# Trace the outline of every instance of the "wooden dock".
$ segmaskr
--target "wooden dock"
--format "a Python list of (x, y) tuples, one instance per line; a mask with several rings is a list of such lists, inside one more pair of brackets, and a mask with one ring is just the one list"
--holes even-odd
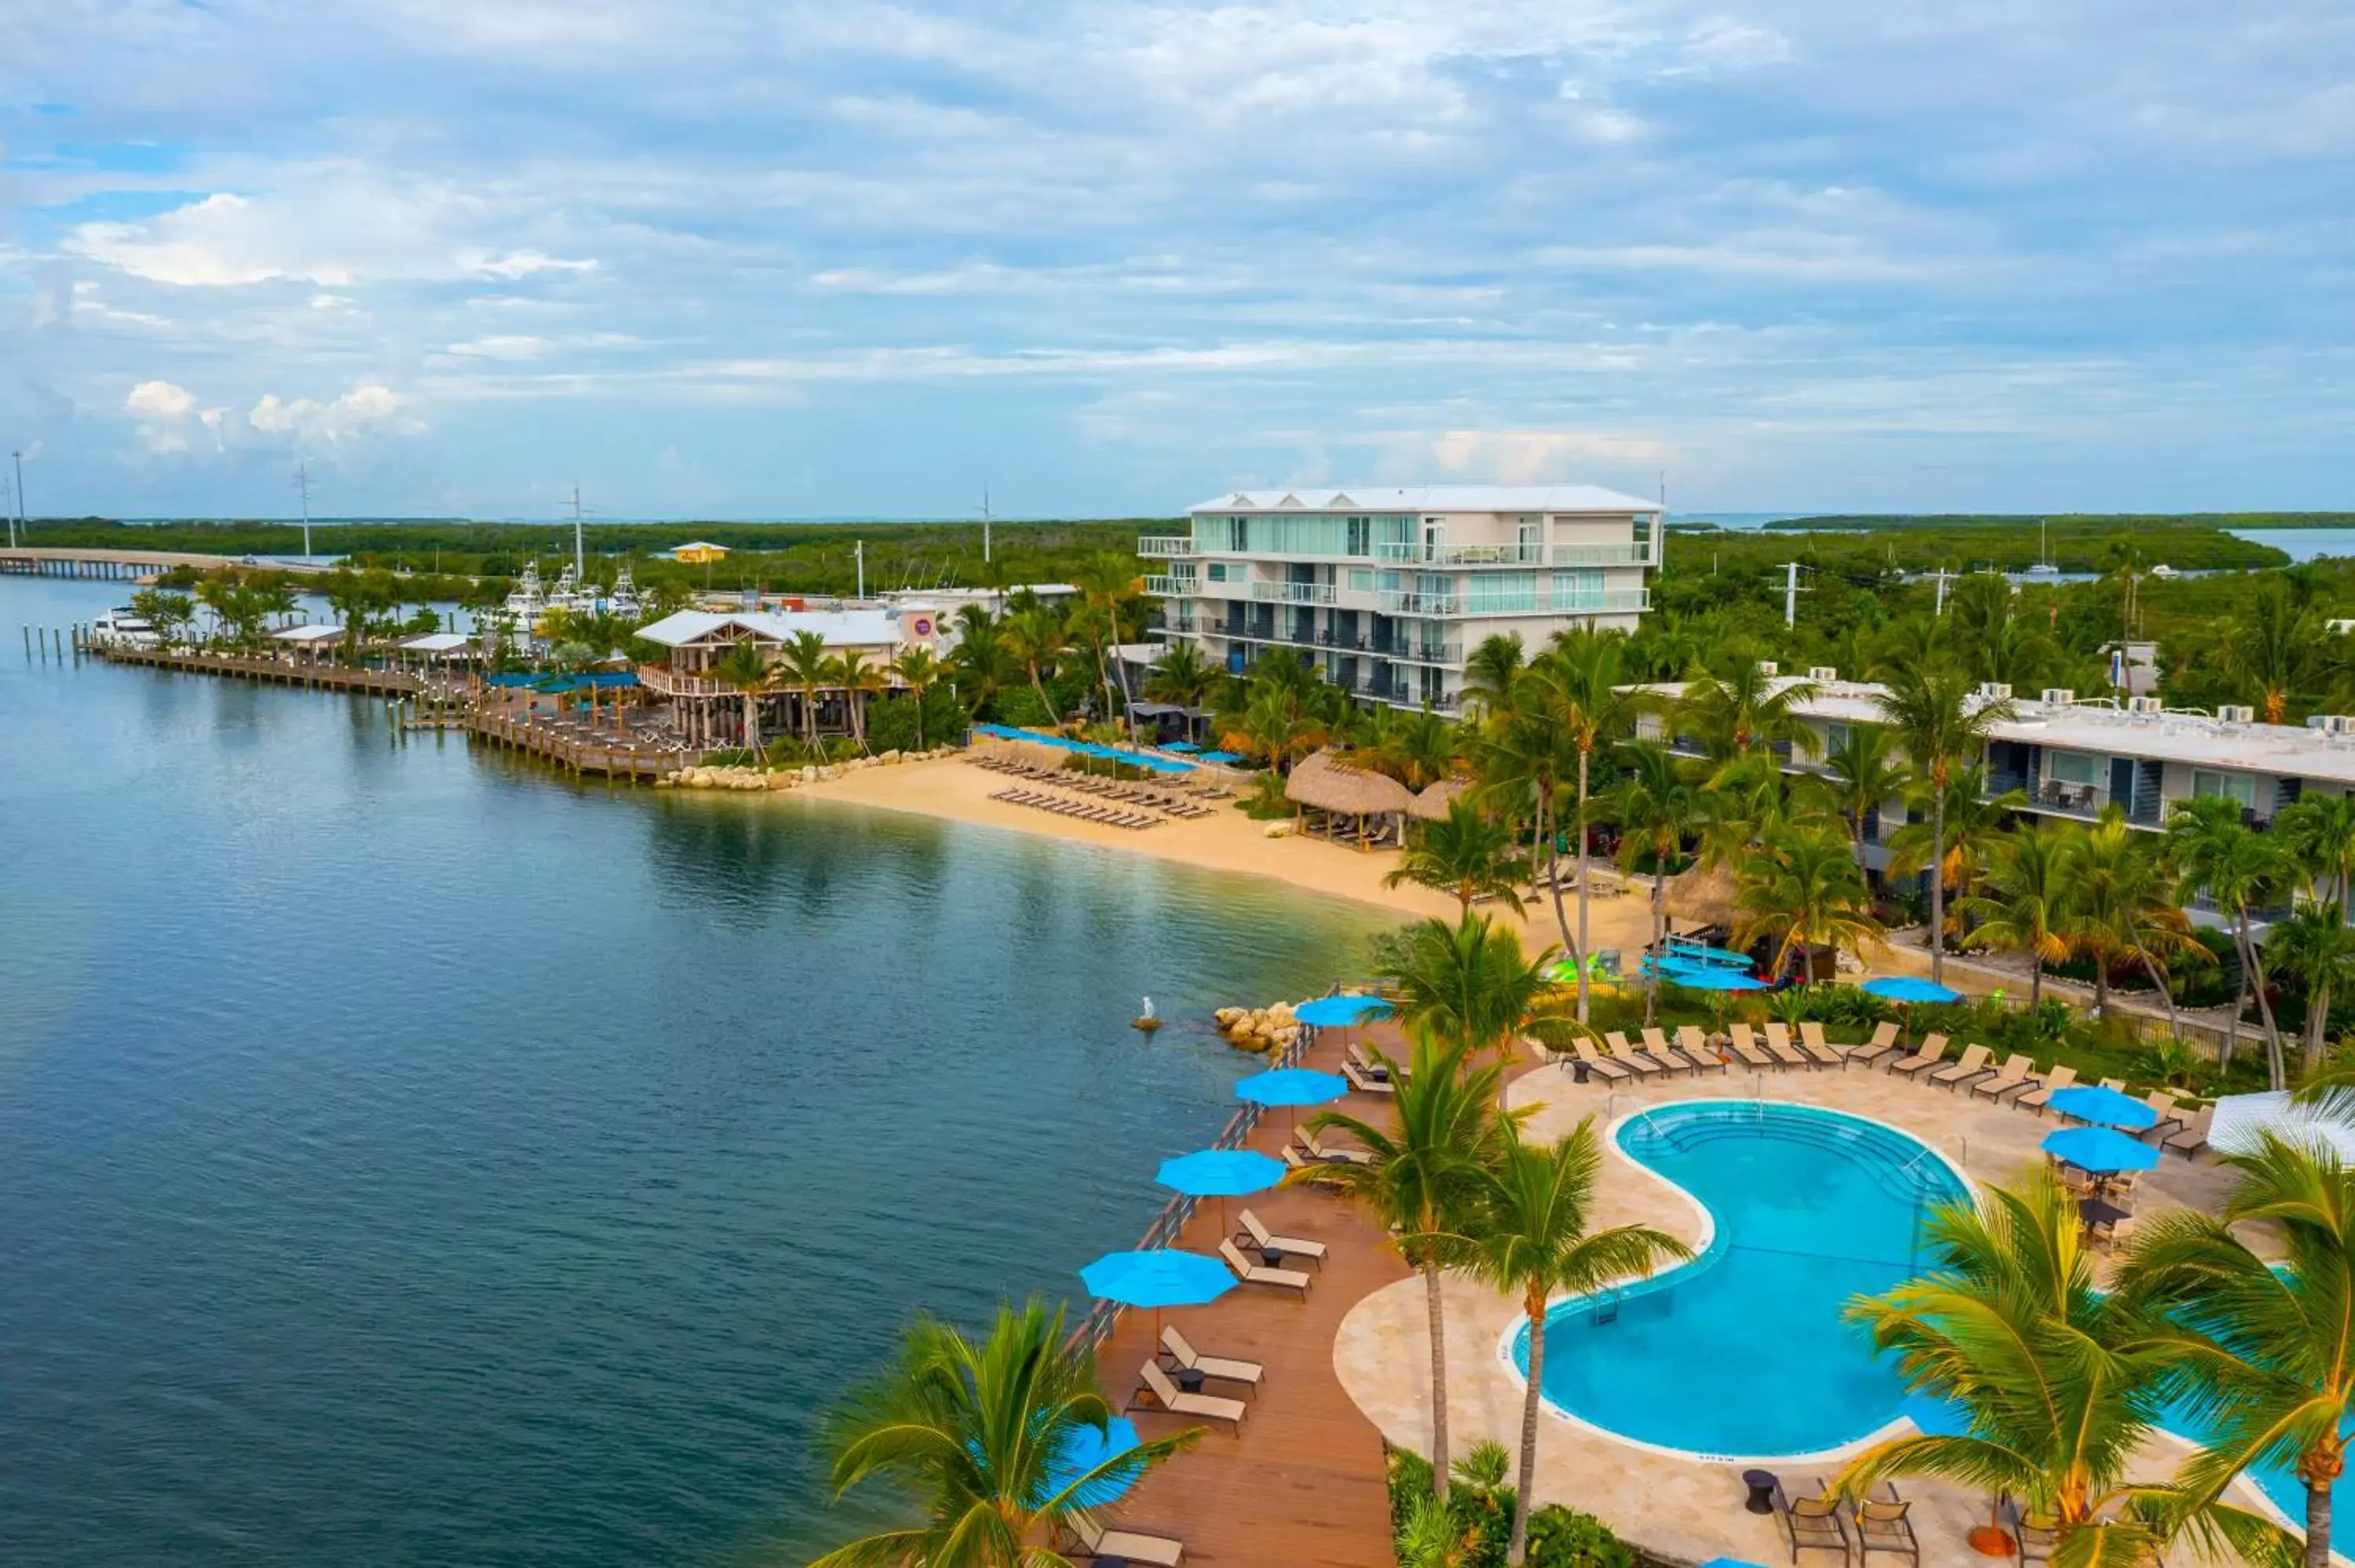
[(48, 576), (142, 582), (181, 566), (206, 571), (231, 566), (256, 570), (325, 573), (338, 564), (276, 558), (249, 561), (247, 557), (185, 551), (89, 547), (0, 547), (0, 575)]
[[(1409, 1270), (1375, 1225), (1337, 1197), (1314, 1189), (1288, 1187), (1251, 1198), (1225, 1200), (1228, 1219), (1248, 1205), (1275, 1232), (1326, 1241), (1329, 1255), (1305, 1300), (1273, 1287), (1241, 1286), (1213, 1305), (1166, 1312), (1200, 1354), (1259, 1360), (1268, 1370), (1236, 1435), (1219, 1423), (1194, 1447), (1145, 1477), (1127, 1496), (1103, 1512), (1122, 1528), (1167, 1536), (1184, 1542), (1186, 1563), (1298, 1568), (1374, 1568), (1393, 1563), (1383, 1438), (1342, 1388), (1333, 1368), (1334, 1346), (1340, 1321), (1365, 1295), (1406, 1277)], [(1152, 1311), (1121, 1312), (1097, 1351), (1100, 1376), (1116, 1408), (1132, 1397), (1155, 1333)], [(1219, 1202), (1202, 1199), (1172, 1235), (1171, 1244), (1214, 1255), (1221, 1237)], [(1280, 1110), (1270, 1112), (1240, 1144), (1274, 1156), (1290, 1135), (1290, 1119)], [(1302, 1064), (1331, 1072), (1339, 1066), (1345, 1032), (1327, 1029)], [(1141, 1408), (1129, 1414), (1145, 1435), (1161, 1435), (1188, 1423)], [(1353, 1115), (1387, 1116), (1385, 1107), (1352, 1094), (1342, 1107)], [(1386, 1025), (1372, 1033), (1391, 1051), (1401, 1049)], [(1206, 1393), (1232, 1393), (1231, 1385), (1213, 1385)]]
[(425, 678), (408, 671), (370, 669), (314, 660), (276, 659), (266, 656), (209, 652), (178, 649), (144, 648), (105, 643), (82, 643), (80, 650), (112, 662), (235, 677), (307, 688), (395, 697), (413, 695), (426, 689)]
[(493, 744), (539, 757), (579, 775), (649, 783), (674, 770), (696, 764), (700, 754), (687, 756), (668, 752), (659, 753), (617, 745), (608, 745), (560, 734), (548, 726), (513, 716), (493, 706), (480, 706), (467, 713), (462, 725), (469, 733)]

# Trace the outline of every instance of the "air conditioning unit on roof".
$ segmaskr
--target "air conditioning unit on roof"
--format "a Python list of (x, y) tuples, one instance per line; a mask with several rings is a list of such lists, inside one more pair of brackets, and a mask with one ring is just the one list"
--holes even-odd
[(1989, 701), (2008, 701), (2013, 696), (2013, 688), (2009, 683), (1985, 682), (1979, 684), (1977, 690), (1980, 696)]
[(1835, 683), (1838, 678), (1838, 673), (1836, 667), (1827, 666), (1813, 666), (1808, 670), (1808, 679), (1818, 683)]
[(2249, 724), (2254, 722), (2255, 712), (2253, 706), (2238, 705), (2224, 705), (2218, 707), (2216, 716), (2219, 724)]
[(2068, 706), (2073, 704), (2074, 697), (2073, 689), (2059, 688), (2046, 688), (2041, 691), (2040, 699), (2044, 705), (2051, 706)]
[(1773, 661), (1760, 661), (1758, 664), (1759, 673), (1763, 675), (1771, 678), (1779, 675), (1779, 662)]
[(2130, 714), (2157, 715), (2163, 712), (2163, 701), (2157, 696), (2133, 696), (2128, 699), (2127, 710)]

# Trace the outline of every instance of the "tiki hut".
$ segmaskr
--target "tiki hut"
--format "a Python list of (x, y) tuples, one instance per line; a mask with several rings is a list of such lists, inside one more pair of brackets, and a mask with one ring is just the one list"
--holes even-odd
[(1735, 877), (1731, 865), (1721, 863), (1713, 867), (1695, 866), (1669, 879), (1663, 895), (1662, 909), (1671, 923), (1681, 920), (1701, 927), (1731, 928), (1734, 920)]
[(1471, 788), (1471, 780), (1452, 777), (1435, 782), (1413, 796), (1409, 813), (1418, 821), (1433, 821), (1445, 820), (1454, 800), (1465, 795)]
[(1303, 830), (1356, 842), (1361, 849), (1384, 842), (1397, 842), (1406, 816), (1412, 811), (1416, 797), (1395, 779), (1341, 763), (1331, 753), (1319, 751), (1295, 766), (1286, 779), (1285, 796), (1300, 810)]

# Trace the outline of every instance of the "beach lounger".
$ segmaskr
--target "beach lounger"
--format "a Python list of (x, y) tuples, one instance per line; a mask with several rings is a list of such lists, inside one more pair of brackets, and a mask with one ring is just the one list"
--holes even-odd
[(2017, 1561), (2022, 1568), (2032, 1563), (2049, 1563), (2058, 1537), (2059, 1522), (2056, 1517), (2022, 1513), (2016, 1504), (2006, 1503), (2007, 1522), (2017, 1551)]
[(1270, 1232), (1251, 1209), (1245, 1207), (1239, 1212), (1239, 1222), (1243, 1228), (1235, 1240), (1260, 1252), (1270, 1266), (1286, 1266), (1286, 1262), (1269, 1262), (1270, 1255), (1282, 1260), (1305, 1258), (1321, 1265), (1327, 1253), (1327, 1244), (1310, 1239), (1276, 1234)]
[(1089, 1559), (1108, 1559), (1146, 1564), (1153, 1568), (1177, 1568), (1182, 1560), (1183, 1544), (1171, 1539), (1125, 1531), (1106, 1531), (1093, 1524), (1085, 1514), (1075, 1510), (1063, 1514), (1059, 1521), (1068, 1526), (1077, 1544), (1070, 1555)]
[(1643, 1079), (1664, 1075), (1668, 1071), (1666, 1065), (1655, 1060), (1645, 1053), (1630, 1051), (1624, 1053), (1614, 1050), (1606, 1059), (1617, 1062)]
[(1875, 1551), (1908, 1559), (1918, 1568), (1922, 1558), (1920, 1544), (1909, 1519), (1910, 1503), (1901, 1499), (1894, 1487), (1884, 1484), (1887, 1495), (1884, 1499), (1865, 1498), (1850, 1505), (1850, 1520), (1857, 1535), (1857, 1560), (1861, 1568)]
[[(1574, 1050), (1575, 1057), (1587, 1063), (1592, 1072), (1609, 1081), (1625, 1080), (1637, 1075), (1632, 1065), (1604, 1055), (1596, 1050), (1591, 1040), (1582, 1039), (1575, 1043)], [(1531, 1047), (1541, 1050), (1545, 1049), (1536, 1042), (1531, 1040)]]
[(1230, 1238), (1220, 1243), (1220, 1252), (1238, 1278), (1245, 1284), (1264, 1285), (1295, 1290), (1305, 1299), (1312, 1282), (1309, 1275), (1302, 1271), (1252, 1263)]
[[(1225, 1421), (1237, 1430), (1249, 1409), (1242, 1401), (1228, 1397), (1188, 1393), (1180, 1389), (1155, 1360), (1146, 1361), (1140, 1371), (1141, 1392), (1149, 1392), (1159, 1407), (1167, 1413)], [(1128, 1408), (1135, 1409), (1142, 1401), (1133, 1397)]]
[(2052, 1096), (2060, 1090), (2073, 1086), (2077, 1078), (2074, 1067), (2058, 1065), (2044, 1076), (2039, 1088), (2019, 1097), (2012, 1102), (2015, 1107), (2032, 1109), (2041, 1117)]
[(2162, 1143), (2165, 1138), (2182, 1128), (2185, 1124), (2183, 1118), (2176, 1114), (2177, 1098), (2173, 1094), (2154, 1088), (2143, 1097), (2143, 1103), (2152, 1109), (2157, 1118), (2152, 1126), (2133, 1135), (2147, 1142)]
[(1809, 1061), (1792, 1045), (1788, 1026), (1779, 1022), (1768, 1022), (1763, 1025), (1765, 1050), (1776, 1062), (1785, 1066), (1811, 1066)]
[(1721, 1071), (1731, 1069), (1722, 1053), (1710, 1044), (1710, 1037), (1698, 1025), (1678, 1025), (1675, 1037), (1678, 1050), (1689, 1059), (1706, 1065), (1713, 1064)]
[(1911, 1055), (1891, 1063), (1889, 1068), (1891, 1073), (1912, 1075), (1920, 1074), (1938, 1065), (1944, 1056), (1949, 1043), (1947, 1036), (1942, 1033), (1934, 1033), (1926, 1037), (1919, 1050)]
[(2024, 1092), (2036, 1086), (2037, 1080), (2031, 1075), (2033, 1065), (2031, 1059), (2024, 1054), (2014, 1053), (1996, 1073), (1971, 1085), (1970, 1093), (1974, 1097), (1985, 1096), (1999, 1103), (2004, 1096)]
[(1900, 1034), (1898, 1024), (1884, 1022), (1877, 1025), (1872, 1035), (1865, 1044), (1851, 1049), (1847, 1055), (1847, 1061), (1870, 1065), (1879, 1061), (1899, 1047)]
[(1777, 1478), (1771, 1494), (1774, 1510), (1785, 1536), (1792, 1563), (1797, 1564), (1802, 1552), (1813, 1550), (1837, 1552), (1846, 1563), (1852, 1546), (1838, 1503), (1819, 1478), (1817, 1495), (1792, 1500)]
[[(1689, 1047), (1680, 1044), (1673, 1050), (1673, 1055), (1692, 1063), (1697, 1072), (1710, 1070), (1727, 1072), (1730, 1065), (1715, 1052), (1710, 1049), (1697, 1029), (1693, 1033), (1697, 1043)], [(1665, 1032), (1656, 1026), (1642, 1030), (1643, 1045), (1646, 1053), (1658, 1059), (1671, 1059), (1672, 1050)]]
[(2164, 1139), (2160, 1146), (2162, 1150), (2178, 1152), (2190, 1159), (2207, 1145), (2208, 1135), (2211, 1128), (2215, 1107), (2212, 1103), (2199, 1110), (2182, 1129)]
[(1951, 1089), (1957, 1086), (1974, 1084), (1993, 1074), (1986, 1065), (1991, 1054), (1989, 1047), (1975, 1044), (1966, 1049), (1963, 1056), (1954, 1064), (1928, 1073), (1925, 1079), (1935, 1086)]
[(1779, 1065), (1759, 1046), (1747, 1023), (1736, 1022), (1730, 1025), (1728, 1038), (1729, 1047), (1744, 1065), (1755, 1069), (1772, 1068)]
[(1263, 1363), (1245, 1360), (1204, 1356), (1196, 1351), (1175, 1324), (1164, 1326), (1161, 1336), (1162, 1350), (1176, 1363), (1176, 1369), (1199, 1373), (1204, 1378), (1256, 1388), (1265, 1376)]
[(1823, 1023), (1808, 1020), (1798, 1024), (1798, 1049), (1817, 1066), (1835, 1066), (1845, 1069), (1846, 1058), (1826, 1038)]
[(1353, 1091), (1378, 1096), (1395, 1096), (1398, 1087), (1386, 1077), (1375, 1077), (1364, 1072), (1352, 1063), (1345, 1061), (1341, 1066), (1341, 1075)]
[(1326, 1146), (1307, 1128), (1302, 1128), (1296, 1135), (1300, 1147), (1316, 1160), (1326, 1163), (1345, 1162), (1362, 1164), (1369, 1163), (1372, 1157), (1365, 1150), (1342, 1145)]
[(1655, 1056), (1634, 1046), (1621, 1031), (1606, 1031), (1604, 1036), (1605, 1044), (1613, 1055), (1631, 1062), (1649, 1061), (1669, 1075), (1678, 1072), (1698, 1072), (1693, 1065), (1676, 1055)]

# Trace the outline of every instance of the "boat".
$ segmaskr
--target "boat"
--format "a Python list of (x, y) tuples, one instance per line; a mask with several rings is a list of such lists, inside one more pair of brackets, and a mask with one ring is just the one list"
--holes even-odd
[(2151, 577), (2161, 579), (2172, 579), (2181, 575), (2177, 569), (2165, 563), (2161, 563), (2150, 567), (2148, 574)]
[(160, 638), (152, 622), (127, 607), (118, 607), (99, 617), (91, 624), (88, 640), (91, 642), (122, 647), (152, 648), (159, 645)]
[(2059, 567), (2050, 559), (2049, 544), (2049, 524), (2040, 520), (2040, 559), (2024, 569), (2023, 575), (2038, 577), (2059, 576)]
[(509, 625), (527, 630), (534, 629), (549, 606), (543, 592), (536, 562), (527, 561), (522, 569), (517, 586), (506, 599), (503, 609), (504, 615)]

